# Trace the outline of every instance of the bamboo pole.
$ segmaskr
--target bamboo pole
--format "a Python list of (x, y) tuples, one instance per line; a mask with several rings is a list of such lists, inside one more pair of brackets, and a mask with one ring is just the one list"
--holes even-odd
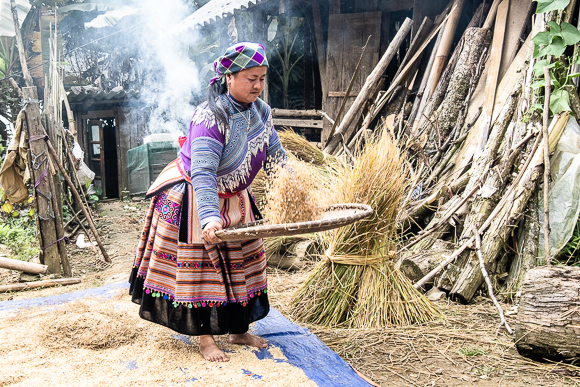
[(407, 17), (401, 27), (387, 49), (385, 53), (375, 68), (367, 78), (365, 83), (354, 102), (346, 114), (340, 125), (337, 129), (335, 135), (330, 139), (324, 150), (327, 154), (332, 154), (343, 140), (347, 144), (354, 129), (350, 130), (358, 116), (360, 116), (361, 110), (366, 102), (370, 97), (375, 88), (376, 83), (380, 80), (384, 72), (395, 55), (398, 49), (411, 29), (413, 22)]
[(27, 66), (25, 49), (23, 43), (18, 16), (16, 8), (15, 0), (10, 0), (10, 4), (11, 8), (14, 25), (19, 55), (19, 58), (21, 66), (24, 79), (27, 87), (33, 86), (33, 82), (28, 70), (28, 66)]
[(483, 152), (487, 141), (492, 123), (493, 112), (495, 104), (495, 98), (497, 89), (505, 35), (507, 18), (509, 9), (509, 0), (503, 0), (497, 9), (497, 16), (494, 29), (489, 61), (487, 65), (487, 72), (484, 101), (482, 113), (483, 125), (482, 123), (481, 140), (478, 149), (477, 148), (475, 159)]
[(542, 131), (543, 135), (543, 147), (544, 169), (543, 183), (544, 185), (543, 189), (544, 221), (543, 228), (544, 240), (545, 258), (547, 265), (551, 264), (551, 259), (549, 235), (550, 235), (549, 214), (549, 185), (550, 175), (549, 142), (548, 129), (549, 111), (551, 87), (550, 82), (551, 82), (549, 68), (545, 65), (543, 69), (545, 80), (545, 94)]
[(12, 259), (4, 257), (0, 257), (0, 267), (5, 269), (21, 271), (26, 273), (35, 274), (46, 274), (48, 266), (34, 263), (30, 262), (21, 261), (16, 259)]
[(455, 0), (453, 7), (450, 12), (449, 18), (446, 23), (444, 31), (442, 36), (441, 43), (438, 48), (432, 68), (429, 78), (429, 83), (428, 83), (426, 95), (428, 99), (432, 94), (446, 65), (452, 45), (462, 11), (465, 0)]
[(89, 226), (96, 239), (97, 243), (106, 262), (110, 263), (111, 260), (106, 251), (101, 241), (98, 233), (90, 215), (85, 207), (79, 194), (65, 169), (58, 158), (57, 154), (52, 145), (49, 138), (45, 135), (44, 139), (46, 143), (50, 153), (62, 174), (65, 180), (71, 189), (73, 195), (79, 204), (83, 213), (89, 224)]
[(77, 284), (81, 282), (80, 278), (63, 278), (61, 279), (47, 280), (31, 282), (27, 282), (15, 284), (0, 286), (0, 293), (3, 293), (13, 291), (19, 291), (36, 288), (43, 287), (52, 287), (61, 285), (62, 286), (68, 285)]

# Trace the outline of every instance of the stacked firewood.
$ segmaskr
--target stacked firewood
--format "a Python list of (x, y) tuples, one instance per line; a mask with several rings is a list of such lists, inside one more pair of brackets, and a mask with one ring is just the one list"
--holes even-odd
[[(536, 103), (537, 95), (530, 87), (534, 79), (531, 36), (545, 29), (548, 16), (538, 15), (532, 25), (532, 3), (513, 0), (496, 0), (491, 4), (484, 2), (473, 15), (465, 31), (458, 31), (458, 21), (463, 9), (464, 0), (454, 0), (434, 22), (425, 18), (417, 29), (400, 69), (386, 90), (380, 92), (385, 65), (381, 60), (351, 107), (325, 143), (325, 152), (353, 158), (368, 129), (386, 127), (407, 155), (413, 179), (407, 202), (398, 219), (401, 230), (411, 236), (402, 247), (399, 264), (402, 271), (414, 281), (417, 288), (437, 287), (447, 292), (451, 298), (467, 303), (483, 288), (484, 275), (488, 272), (496, 289), (512, 300), (521, 287), (527, 271), (538, 264), (538, 235), (542, 232), (538, 220), (538, 194), (543, 189), (545, 143), (553, 151), (570, 117), (569, 112), (553, 116), (547, 124), (529, 108)], [(404, 23), (383, 57), (387, 63), (389, 50), (397, 50), (408, 23)], [(482, 254), (485, 270), (481, 270), (478, 251)], [(481, 248), (476, 247), (476, 234), (481, 236)], [(462, 36), (457, 44), (453, 45), (453, 37)]]

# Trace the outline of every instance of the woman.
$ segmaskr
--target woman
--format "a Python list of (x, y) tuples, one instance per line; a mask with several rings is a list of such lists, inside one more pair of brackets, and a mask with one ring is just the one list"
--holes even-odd
[(224, 228), (253, 221), (258, 214), (248, 187), (259, 170), (270, 162), (281, 162), (287, 157), (272, 124), (270, 107), (257, 96), (263, 91), (268, 64), (263, 46), (255, 43), (239, 43), (229, 48), (214, 64), (216, 75), (210, 82), (208, 101), (198, 106), (191, 121), (189, 134), (177, 159), (166, 167), (147, 193), (147, 197), (153, 197), (140, 240), (130, 280), (132, 300), (140, 305), (140, 317), (168, 327), (183, 334), (200, 336), (200, 352), (207, 361), (229, 361), (228, 357), (217, 347), (213, 335), (230, 333), (229, 342), (264, 348), (266, 341), (248, 333), (249, 324), (266, 316), (269, 311), (266, 276), (266, 264), (262, 239), (237, 242), (221, 242), (214, 233)]

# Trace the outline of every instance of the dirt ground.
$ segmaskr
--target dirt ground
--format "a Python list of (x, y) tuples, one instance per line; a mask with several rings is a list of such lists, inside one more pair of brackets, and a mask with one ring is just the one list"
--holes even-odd
[[(502, 331), (497, 331), (499, 317), (493, 305), (488, 299), (478, 298), (475, 303), (467, 306), (445, 301), (436, 303), (445, 314), (445, 319), (420, 326), (396, 327), (368, 330), (346, 330), (299, 324), (306, 327), (357, 370), (381, 386), (580, 386), (580, 367), (558, 363), (539, 363), (519, 356), (512, 338)], [(0, 301), (4, 301), (46, 296), (101, 286), (105, 284), (127, 280), (133, 262), (134, 252), (148, 202), (128, 202), (111, 201), (100, 204), (97, 213), (97, 224), (101, 237), (113, 262), (108, 268), (98, 263), (99, 252), (91, 249), (79, 249), (73, 244), (69, 245), (69, 255), (73, 269), (73, 275), (82, 278), (82, 283), (76, 285), (25, 291), (0, 295)], [(271, 304), (292, 321), (290, 300), (294, 291), (307, 277), (310, 265), (303, 269), (292, 273), (273, 268), (269, 269), (269, 285)], [(4, 283), (17, 280), (19, 274), (1, 270), (0, 277)], [(48, 355), (39, 347), (27, 348), (30, 357)], [(511, 305), (505, 305), (508, 321), (515, 319), (515, 308)], [(18, 380), (5, 380), (1, 386), (16, 384)], [(121, 296), (123, 302), (128, 303), (129, 296)], [(10, 320), (10, 327), (19, 322)], [(179, 350), (174, 345), (168, 349)], [(0, 330), (7, 328), (1, 323)], [(23, 322), (29, 317), (23, 316)]]

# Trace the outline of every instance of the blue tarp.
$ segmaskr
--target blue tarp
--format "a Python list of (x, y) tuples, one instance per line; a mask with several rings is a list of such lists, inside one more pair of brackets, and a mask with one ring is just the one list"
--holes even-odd
[[(371, 385), (358, 376), (348, 363), (331, 350), (311, 332), (289, 321), (277, 310), (272, 309), (265, 319), (256, 322), (253, 333), (266, 339), (269, 343), (279, 347), (289, 363), (302, 369), (307, 376), (319, 386), (324, 387), (348, 386), (365, 387)], [(0, 302), (0, 312), (4, 312), (9, 315), (17, 313), (22, 309), (38, 308), (54, 306), (89, 297), (101, 297), (107, 299), (117, 294), (117, 289), (128, 289), (128, 283), (116, 283), (97, 288), (58, 295), (46, 297)], [(255, 351), (258, 359), (275, 359), (267, 348)], [(191, 344), (186, 336), (176, 335), (175, 337)]]

